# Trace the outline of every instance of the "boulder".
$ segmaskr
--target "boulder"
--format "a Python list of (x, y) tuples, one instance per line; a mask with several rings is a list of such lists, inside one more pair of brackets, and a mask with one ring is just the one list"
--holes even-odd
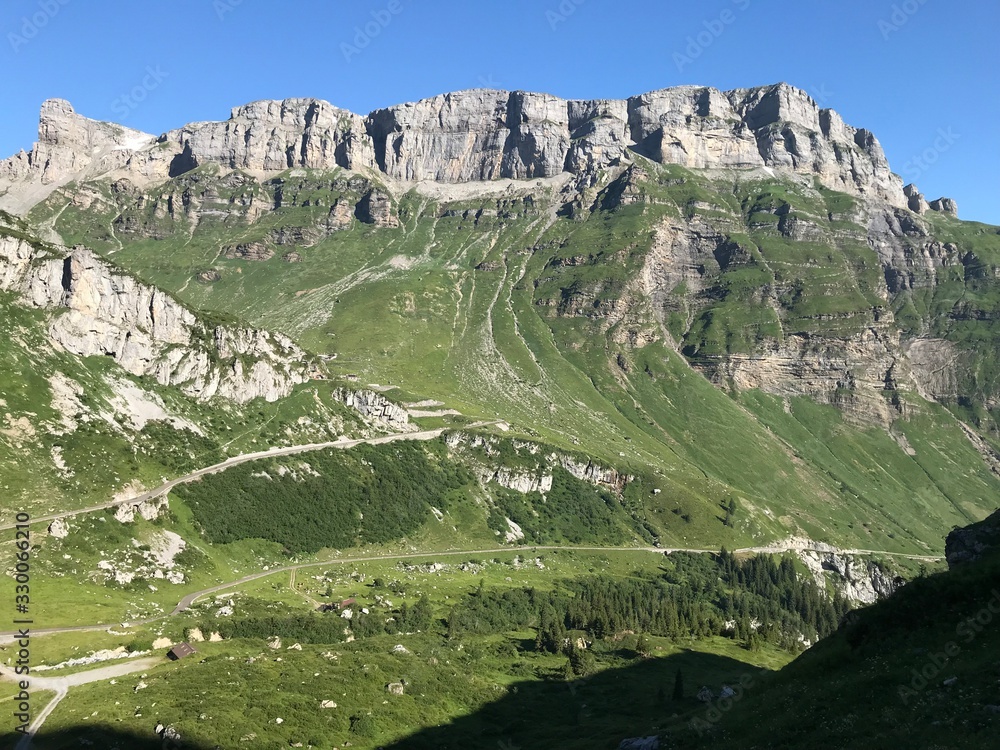
[(920, 193), (916, 185), (911, 183), (907, 185), (902, 189), (907, 199), (908, 208), (915, 213), (922, 214), (931, 208), (923, 194)]
[(400, 696), (404, 694), (405, 687), (402, 682), (395, 682), (387, 684), (386, 691), (392, 695)]

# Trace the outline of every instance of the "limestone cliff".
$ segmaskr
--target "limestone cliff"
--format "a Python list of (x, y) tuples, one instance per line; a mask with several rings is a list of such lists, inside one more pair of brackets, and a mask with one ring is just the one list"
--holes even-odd
[(48, 332), (53, 342), (79, 356), (107, 355), (132, 374), (154, 377), (160, 384), (177, 386), (189, 395), (204, 400), (217, 396), (243, 404), (259, 397), (272, 402), (289, 394), (295, 385), (308, 380), (306, 355), (286, 337), (254, 329), (222, 326), (210, 327), (168, 295), (117, 270), (85, 248), (59, 249), (0, 232), (0, 290), (16, 292), (28, 306), (52, 311)]
[[(101, 174), (150, 185), (210, 163), (260, 176), (294, 168), (343, 169), (384, 175), (393, 181), (455, 183), (546, 178), (569, 172), (585, 185), (594, 183), (601, 168), (631, 161), (633, 151), (655, 161), (702, 169), (770, 170), (814, 176), (826, 187), (905, 208), (911, 203), (899, 177), (891, 172), (880, 144), (870, 132), (847, 125), (834, 111), (820, 108), (805, 92), (785, 84), (723, 92), (707, 87), (684, 86), (652, 92), (624, 100), (566, 100), (546, 94), (484, 90), (462, 91), (378, 110), (364, 117), (316, 99), (263, 100), (233, 109), (227, 121), (193, 123), (157, 137), (82, 118), (62, 99), (44, 103), (36, 147), (0, 164), (0, 207), (22, 211), (46, 197), (56, 185)], [(926, 207), (953, 212), (955, 203), (943, 199)]]

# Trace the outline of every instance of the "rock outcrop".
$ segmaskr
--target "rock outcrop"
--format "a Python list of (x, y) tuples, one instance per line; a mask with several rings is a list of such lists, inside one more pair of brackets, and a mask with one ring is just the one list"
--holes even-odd
[(416, 429), (409, 421), (409, 414), (405, 407), (390, 400), (378, 392), (366, 389), (354, 390), (342, 387), (335, 390), (333, 396), (340, 402), (355, 410), (366, 420), (394, 432), (410, 432)]
[(839, 551), (823, 551), (803, 550), (797, 554), (810, 570), (819, 585), (825, 586), (828, 574), (833, 576), (837, 588), (849, 600), (863, 604), (871, 604), (890, 595), (903, 585), (903, 579), (887, 571), (884, 567), (868, 558), (862, 557)]
[(192, 397), (205, 400), (218, 396), (241, 404), (260, 397), (271, 402), (290, 394), (293, 387), (308, 380), (306, 355), (286, 336), (247, 328), (209, 327), (170, 296), (123, 273), (81, 246), (67, 251), (0, 234), (0, 289), (18, 293), (25, 305), (53, 311), (49, 327), (50, 339), (64, 349), (79, 356), (110, 355), (122, 368), (135, 375), (152, 377), (163, 385), (174, 385)]
[[(655, 161), (697, 168), (752, 170), (761, 168), (814, 176), (826, 187), (905, 208), (911, 203), (898, 176), (892, 174), (880, 145), (870, 132), (848, 126), (834, 111), (820, 108), (804, 91), (782, 84), (724, 92), (706, 87), (684, 86), (652, 92), (624, 100), (566, 100), (545, 94), (484, 90), (462, 91), (378, 110), (364, 117), (315, 99), (259, 101), (233, 109), (227, 121), (194, 123), (155, 137), (77, 116), (66, 102), (52, 99), (44, 104), (36, 148), (0, 163), (0, 192), (8, 188), (0, 206), (24, 210), (51, 193), (51, 186), (102, 174), (144, 185), (157, 183), (208, 164), (261, 176), (298, 168), (327, 170), (341, 168), (407, 182), (469, 183), (502, 179), (529, 180), (569, 173), (592, 185), (599, 169), (633, 159), (633, 151)], [(338, 214), (330, 223), (340, 225), (344, 217)], [(942, 202), (940, 211), (954, 207)]]
[(241, 259), (253, 261), (263, 261), (268, 260), (274, 256), (274, 249), (261, 242), (250, 242), (229, 246), (223, 249), (223, 254), (226, 258), (233, 259)]
[(943, 197), (929, 202), (929, 208), (934, 211), (942, 212), (957, 217), (958, 213), (957, 202), (950, 198)]
[[(553, 483), (552, 469), (559, 466), (576, 478), (597, 486), (604, 486), (621, 492), (634, 477), (590, 461), (582, 461), (570, 455), (555, 452), (543, 453), (538, 444), (516, 440), (511, 445), (523, 457), (532, 457), (526, 464), (534, 463), (534, 468), (513, 468), (491, 460), (484, 461), (474, 458), (477, 476), (482, 484), (493, 482), (503, 487), (524, 493), (536, 492), (544, 494), (551, 490)], [(481, 451), (490, 459), (500, 456), (498, 438), (461, 432), (451, 432), (446, 437), (446, 442), (452, 451), (465, 452), (470, 450)]]
[(989, 554), (995, 554), (1000, 547), (1000, 510), (980, 522), (963, 528), (956, 528), (946, 537), (946, 559), (949, 567), (974, 562)]

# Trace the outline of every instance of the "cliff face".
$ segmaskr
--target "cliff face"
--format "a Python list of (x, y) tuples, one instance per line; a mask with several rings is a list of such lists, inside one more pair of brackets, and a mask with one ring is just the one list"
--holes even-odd
[(17, 293), (27, 305), (53, 311), (48, 334), (61, 348), (80, 356), (107, 355), (132, 374), (151, 376), (164, 385), (177, 385), (188, 395), (204, 400), (219, 396), (242, 404), (259, 397), (272, 402), (289, 394), (294, 386), (308, 379), (304, 353), (285, 336), (247, 328), (209, 327), (165, 293), (117, 271), (82, 246), (64, 253), (0, 233), (0, 289)]
[[(832, 110), (822, 109), (802, 90), (780, 85), (727, 91), (689, 86), (659, 90), (624, 100), (566, 100), (543, 94), (481, 90), (457, 92), (357, 115), (313, 98), (255, 102), (232, 110), (229, 121), (190, 124), (157, 137), (82, 118), (60, 99), (45, 102), (35, 150), (0, 163), (0, 204), (25, 208), (72, 179), (78, 187), (64, 192), (75, 208), (106, 215), (115, 241), (170, 238), (215, 228), (227, 236), (220, 255), (229, 260), (302, 262), (301, 251), (360, 226), (389, 231), (401, 226), (401, 195), (413, 182), (446, 197), (485, 194), (496, 180), (521, 180), (501, 187), (517, 192), (475, 211), (476, 223), (564, 209), (577, 218), (639, 206), (653, 240), (625, 290), (601, 290), (574, 280), (569, 269), (594, 265), (592, 246), (573, 258), (552, 259), (552, 277), (561, 279), (553, 295), (536, 294), (536, 304), (561, 316), (601, 318), (614, 344), (631, 350), (665, 338), (715, 383), (742, 390), (759, 388), (784, 397), (801, 395), (840, 406), (859, 422), (890, 425), (905, 408), (897, 392), (911, 390), (928, 399), (953, 402), (965, 396), (961, 373), (967, 357), (921, 309), (903, 327), (897, 319), (903, 297), (924, 298), (960, 274), (981, 273), (982, 260), (969, 249), (934, 237), (924, 214), (956, 210), (948, 199), (929, 202), (893, 174), (874, 135), (848, 125)], [(113, 333), (88, 334), (89, 351), (116, 351), (134, 369), (151, 369), (149, 346), (112, 344)], [(268, 372), (237, 373), (270, 392)], [(720, 184), (745, 185), (746, 194), (722, 196)], [(852, 205), (828, 199), (831, 190), (854, 197)], [(79, 310), (60, 325), (80, 329)], [(206, 368), (178, 364), (184, 377)], [(590, 275), (614, 276), (615, 262)], [(502, 267), (498, 258), (481, 263), (483, 271)], [(199, 388), (212, 393), (215, 380), (209, 376)], [(295, 223), (279, 217), (302, 208)], [(560, 185), (559, 195), (547, 195), (546, 185)], [(672, 164), (693, 171), (675, 176)], [(81, 256), (71, 274), (90, 262)], [(157, 365), (158, 378), (175, 378)], [(534, 181), (560, 177), (540, 187)]]
[[(482, 90), (463, 91), (378, 110), (364, 117), (315, 99), (259, 101), (234, 109), (228, 121), (193, 123), (158, 137), (82, 118), (63, 100), (50, 100), (43, 106), (36, 148), (0, 163), (0, 189), (9, 188), (0, 207), (23, 209), (45, 198), (52, 186), (99, 173), (128, 178), (143, 185), (161, 181), (209, 163), (262, 175), (294, 168), (344, 169), (379, 174), (403, 182), (469, 183), (509, 178), (523, 181), (569, 173), (585, 184), (594, 184), (599, 169), (630, 160), (632, 150), (658, 162), (702, 169), (767, 169), (814, 176), (826, 187), (902, 207), (910, 204), (899, 177), (891, 173), (880, 145), (871, 132), (846, 125), (834, 111), (820, 108), (806, 93), (784, 83), (771, 86), (722, 92), (711, 88), (686, 86), (661, 90), (622, 100), (566, 100), (543, 94)], [(937, 201), (939, 210), (953, 210), (952, 202)]]

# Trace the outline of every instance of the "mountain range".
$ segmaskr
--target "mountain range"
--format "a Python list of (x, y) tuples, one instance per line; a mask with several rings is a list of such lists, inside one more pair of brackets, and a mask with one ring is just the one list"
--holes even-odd
[[(980, 522), (996, 509), (1000, 482), (1000, 227), (961, 220), (951, 198), (928, 199), (892, 171), (877, 138), (784, 83), (729, 91), (684, 85), (619, 100), (579, 101), (520, 91), (466, 90), (359, 115), (314, 98), (256, 102), (234, 108), (226, 121), (193, 123), (156, 135), (86, 118), (58, 98), (42, 104), (37, 144), (0, 163), (0, 472), (9, 503), (53, 522), (38, 567), (60, 592), (70, 569), (111, 601), (82, 603), (72, 623), (151, 618), (186, 585), (220, 584), (250, 569), (356, 547), (365, 551), (584, 547), (794, 553), (803, 574), (869, 604), (942, 557), (949, 530)], [(144, 591), (156, 523), (205, 556), (166, 568), (174, 587)], [(116, 504), (134, 510), (113, 535), (82, 511)], [(144, 494), (178, 477), (167, 507)]]

